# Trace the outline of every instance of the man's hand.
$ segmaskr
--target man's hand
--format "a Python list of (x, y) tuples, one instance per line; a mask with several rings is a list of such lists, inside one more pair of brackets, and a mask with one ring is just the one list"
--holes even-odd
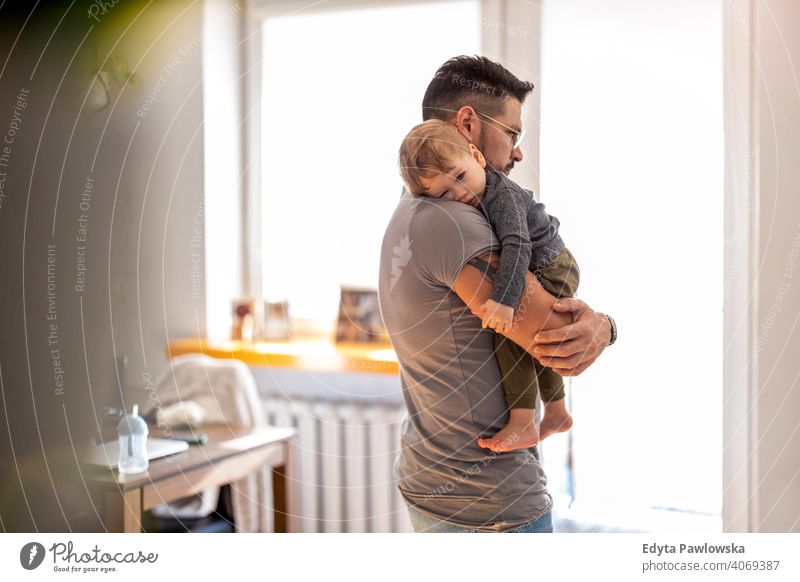
[(512, 324), (514, 313), (513, 308), (499, 303), (489, 298), (479, 309), (477, 314), (481, 319), (483, 328), (490, 328), (498, 332), (506, 332)]
[(609, 343), (611, 336), (611, 326), (606, 316), (595, 312), (586, 304), (579, 300), (569, 298), (558, 300), (553, 307), (553, 311), (571, 314), (574, 323), (547, 331), (540, 331), (534, 338), (535, 344), (533, 354), (542, 365), (549, 367), (561, 376), (576, 376), (581, 373), (593, 363)]
[[(543, 365), (551, 367), (562, 376), (576, 376), (591, 365), (607, 345), (611, 337), (611, 327), (606, 317), (593, 311), (584, 302), (573, 299), (557, 300), (543, 289), (532, 273), (527, 272), (525, 290), (518, 306), (514, 313), (514, 324), (502, 333), (538, 359)], [(452, 289), (476, 316), (482, 306), (491, 298), (494, 289), (493, 282), (494, 271), (499, 263), (499, 257), (494, 253), (488, 253), (464, 265)]]

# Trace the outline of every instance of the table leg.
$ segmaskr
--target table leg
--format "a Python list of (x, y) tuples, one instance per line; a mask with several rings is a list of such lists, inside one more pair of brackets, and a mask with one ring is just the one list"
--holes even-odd
[(142, 507), (142, 489), (136, 489), (128, 492), (115, 491), (105, 492), (104, 524), (108, 532), (141, 533)]
[(288, 511), (287, 494), (286, 465), (281, 465), (272, 468), (273, 490), (274, 524), (274, 532), (279, 533), (284, 533), (288, 531), (287, 524)]

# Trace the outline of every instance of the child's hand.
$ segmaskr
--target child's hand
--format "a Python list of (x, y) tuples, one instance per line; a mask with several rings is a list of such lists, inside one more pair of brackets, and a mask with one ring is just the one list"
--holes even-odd
[(506, 332), (510, 330), (513, 318), (514, 312), (513, 308), (499, 303), (489, 298), (480, 308), (477, 314), (481, 319), (483, 328), (488, 327), (498, 332)]

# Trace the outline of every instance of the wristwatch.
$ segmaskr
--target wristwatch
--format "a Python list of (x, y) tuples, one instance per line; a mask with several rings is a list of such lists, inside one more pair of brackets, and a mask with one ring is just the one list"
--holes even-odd
[(608, 320), (610, 325), (611, 331), (611, 335), (609, 343), (606, 345), (611, 346), (616, 342), (617, 338), (617, 328), (616, 324), (614, 320), (610, 315), (604, 314)]

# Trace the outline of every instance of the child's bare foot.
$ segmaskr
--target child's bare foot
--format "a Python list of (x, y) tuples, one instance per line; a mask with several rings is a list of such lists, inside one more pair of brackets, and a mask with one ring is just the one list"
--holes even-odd
[(568, 431), (571, 427), (573, 423), (573, 419), (566, 409), (565, 403), (565, 399), (562, 399), (545, 404), (544, 409), (544, 415), (540, 427), (541, 440), (553, 434)]
[(535, 422), (535, 409), (512, 408), (510, 412), (509, 422), (501, 431), (489, 438), (478, 438), (478, 445), (496, 452), (506, 452), (523, 448), (529, 448), (539, 442), (540, 438)]

